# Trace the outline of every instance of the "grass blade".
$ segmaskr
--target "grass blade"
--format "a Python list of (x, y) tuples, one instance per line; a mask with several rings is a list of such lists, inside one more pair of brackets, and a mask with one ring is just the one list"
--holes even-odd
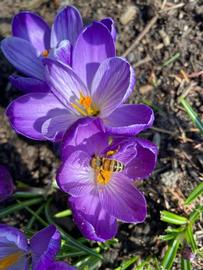
[(125, 270), (126, 269), (133, 264), (138, 261), (139, 257), (140, 256), (135, 256), (123, 262), (122, 263), (119, 267), (115, 268), (115, 270)]
[(14, 205), (9, 206), (1, 210), (0, 211), (0, 218), (4, 218), (3, 217), (13, 213), (14, 212), (20, 211), (21, 210), (28, 206), (29, 206), (41, 203), (44, 199), (41, 197), (39, 198), (37, 198), (26, 201), (24, 201), (19, 204), (18, 203)]
[(183, 258), (181, 258), (181, 270), (192, 270), (192, 267), (190, 261)]
[(177, 238), (173, 240), (170, 244), (162, 261), (162, 265), (164, 269), (169, 270), (172, 268), (174, 261), (176, 257), (177, 252), (180, 244), (180, 242), (179, 238)]
[(181, 98), (180, 96), (179, 101), (182, 105), (191, 119), (195, 126), (200, 130), (201, 134), (203, 134), (203, 124), (197, 113), (195, 112), (187, 100), (182, 97)]
[(190, 194), (188, 198), (186, 199), (185, 204), (188, 205), (192, 203), (195, 199), (203, 193), (203, 182), (201, 182), (198, 186), (194, 188), (194, 189)]
[(184, 217), (170, 212), (164, 210), (164, 211), (159, 212), (161, 213), (161, 220), (165, 222), (177, 225), (183, 225), (188, 223), (188, 222), (187, 218)]

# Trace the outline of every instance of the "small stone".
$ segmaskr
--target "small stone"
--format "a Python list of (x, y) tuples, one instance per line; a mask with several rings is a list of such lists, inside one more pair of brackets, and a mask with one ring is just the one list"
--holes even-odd
[(123, 14), (120, 19), (120, 22), (124, 25), (126, 25), (135, 18), (138, 12), (136, 7), (134, 6), (128, 6)]
[(172, 171), (172, 170), (161, 174), (161, 178), (160, 179), (161, 183), (168, 187), (175, 187), (177, 182), (178, 181), (180, 177), (180, 173), (177, 171)]
[(165, 46), (169, 46), (170, 42), (170, 39), (166, 32), (164, 30), (160, 30), (159, 33), (162, 39)]
[(140, 93), (144, 95), (145, 95), (152, 91), (153, 90), (153, 86), (149, 84), (145, 85), (140, 87)]

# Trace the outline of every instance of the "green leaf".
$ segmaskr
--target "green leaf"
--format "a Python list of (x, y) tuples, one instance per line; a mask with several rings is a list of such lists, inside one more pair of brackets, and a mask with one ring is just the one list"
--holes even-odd
[(169, 233), (171, 234), (161, 235), (158, 237), (163, 241), (168, 241), (173, 239), (177, 237), (177, 233)]
[[(44, 221), (45, 220), (41, 218), (37, 213), (37, 212), (32, 211), (32, 209), (30, 209), (27, 205), (25, 208), (34, 218), (35, 216), (35, 220), (36, 219), (43, 225), (41, 226), (45, 226), (45, 227), (49, 225), (48, 223)], [(43, 206), (44, 208), (44, 205)]]
[(182, 227), (182, 226), (178, 228), (168, 227), (167, 228), (165, 231), (168, 233), (177, 233), (175, 234), (183, 232), (185, 229), (185, 227)]
[(177, 52), (177, 53), (172, 56), (172, 57), (165, 61), (162, 65), (162, 67), (166, 67), (165, 66), (169, 65), (174, 62), (179, 58), (180, 58), (181, 55), (180, 52)]
[(164, 269), (169, 270), (170, 270), (173, 265), (174, 261), (176, 257), (177, 252), (180, 244), (180, 242), (179, 238), (177, 238), (173, 240), (170, 244), (162, 261), (162, 265)]
[(82, 270), (95, 270), (99, 269), (99, 268), (101, 265), (101, 260), (99, 258), (92, 256), (88, 256), (90, 257), (87, 257), (83, 259), (81, 259), (74, 265), (77, 269)]
[(203, 211), (203, 205), (198, 205), (193, 211), (190, 215), (189, 217), (190, 223), (194, 224), (196, 221), (200, 219), (200, 215)]
[[(27, 229), (31, 229), (36, 219), (36, 215), (32, 216), (32, 217), (29, 222), (27, 226)], [(37, 210), (35, 213), (39, 216), (44, 209), (45, 205), (43, 203)]]
[(125, 270), (126, 269), (133, 264), (138, 261), (139, 257), (140, 256), (135, 256), (127, 260), (122, 262), (122, 264), (118, 267), (114, 269), (116, 270)]
[(181, 270), (192, 270), (192, 267), (190, 261), (183, 258), (181, 258)]
[(203, 124), (201, 120), (198, 116), (198, 115), (193, 109), (188, 102), (188, 101), (181, 96), (179, 99), (179, 101), (182, 105), (191, 119), (192, 121), (195, 125), (200, 131), (203, 135)]
[(192, 203), (195, 199), (203, 193), (203, 182), (202, 182), (195, 188), (194, 189), (190, 194), (188, 198), (186, 199), (185, 204), (188, 205)]
[(59, 212), (54, 215), (55, 218), (62, 218), (72, 215), (72, 211), (70, 209), (66, 209), (66, 210)]
[(24, 201), (19, 204), (18, 203), (14, 205), (9, 206), (0, 210), (0, 218), (4, 218), (3, 217), (13, 213), (16, 212), (17, 212), (23, 209), (27, 206), (29, 206), (41, 203), (44, 199), (40, 197), (41, 198), (37, 198), (26, 201)]
[(102, 256), (91, 249), (82, 244), (76, 240), (71, 236), (64, 231), (59, 225), (55, 223), (49, 212), (50, 205), (52, 198), (50, 198), (47, 202), (45, 206), (45, 215), (47, 219), (47, 220), (50, 224), (54, 224), (58, 229), (60, 232), (62, 236), (67, 242), (69, 244), (70, 244), (77, 249), (81, 251), (87, 252), (85, 253), (91, 255), (92, 255), (100, 259), (101, 260), (103, 259)]
[(198, 248), (196, 242), (194, 238), (194, 235), (192, 229), (192, 225), (190, 224), (189, 223), (186, 229), (185, 234), (187, 242), (189, 245), (190, 247), (191, 245), (192, 252), (196, 252), (196, 251)]
[(169, 212), (164, 210), (164, 211), (159, 212), (161, 213), (161, 219), (162, 221), (177, 225), (183, 225), (188, 223), (187, 217), (186, 219), (185, 217)]

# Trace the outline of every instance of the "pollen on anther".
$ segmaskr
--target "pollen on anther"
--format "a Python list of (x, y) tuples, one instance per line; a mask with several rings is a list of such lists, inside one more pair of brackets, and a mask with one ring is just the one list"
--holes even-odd
[(48, 50), (44, 50), (42, 53), (43, 58), (44, 57), (48, 57), (49, 53), (49, 51)]

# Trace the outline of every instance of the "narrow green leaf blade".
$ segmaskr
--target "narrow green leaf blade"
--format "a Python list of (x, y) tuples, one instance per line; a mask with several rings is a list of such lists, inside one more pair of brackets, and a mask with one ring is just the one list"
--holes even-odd
[(164, 211), (159, 212), (161, 213), (161, 220), (165, 222), (177, 225), (183, 225), (188, 223), (188, 222), (187, 218), (184, 217), (170, 212), (164, 210)]
[(196, 252), (196, 251), (198, 248), (196, 242), (194, 238), (194, 235), (192, 230), (192, 226), (193, 225), (189, 224), (186, 229), (185, 233), (187, 242), (190, 247), (191, 247), (192, 251), (192, 252)]
[(114, 269), (116, 270), (125, 270), (126, 269), (133, 264), (138, 261), (139, 257), (140, 256), (135, 256), (127, 260), (122, 262), (122, 264), (118, 267)]
[(175, 238), (177, 239), (173, 239), (175, 240), (171, 242), (162, 261), (162, 265), (164, 269), (169, 270), (172, 268), (177, 252), (180, 244), (180, 242), (179, 238)]
[(194, 189), (190, 194), (188, 198), (186, 199), (185, 204), (188, 205), (192, 203), (195, 199), (202, 194), (203, 194), (203, 182), (202, 182), (195, 188)]
[(182, 96), (181, 98), (180, 96), (179, 101), (182, 105), (191, 119), (192, 121), (195, 125), (200, 131), (203, 135), (203, 124), (201, 120), (198, 116), (198, 115), (193, 109), (186, 99), (185, 100)]
[(0, 210), (0, 218), (4, 218), (3, 217), (13, 213), (19, 211), (23, 209), (27, 206), (29, 206), (37, 204), (43, 201), (43, 198), (41, 197), (39, 198), (37, 198), (21, 202), (20, 204), (17, 203), (14, 205), (9, 206)]
[(69, 209), (66, 209), (66, 210), (59, 212), (54, 215), (54, 217), (59, 218), (63, 218), (71, 215), (72, 213), (73, 212)]
[(183, 258), (181, 258), (181, 270), (192, 270), (191, 262), (190, 261)]
[(196, 207), (192, 213), (191, 213), (189, 217), (190, 223), (194, 224), (196, 221), (200, 219), (200, 215), (203, 211), (203, 205), (198, 205), (197, 208)]

